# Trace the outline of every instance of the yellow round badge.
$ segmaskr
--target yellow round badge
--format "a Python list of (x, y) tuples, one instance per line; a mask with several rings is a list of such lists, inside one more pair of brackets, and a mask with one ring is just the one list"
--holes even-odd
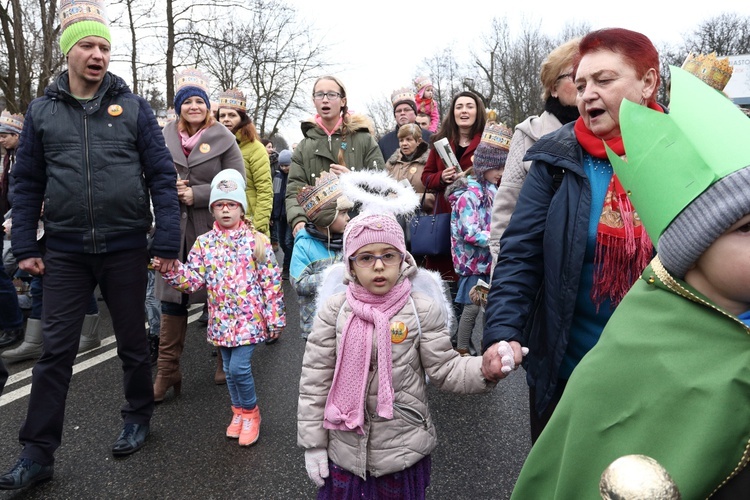
[(417, 168), (418, 167), (414, 166), (410, 168), (409, 172), (412, 174), (416, 173), (417, 169)]
[(407, 338), (408, 334), (408, 330), (406, 326), (403, 322), (395, 322), (390, 325), (390, 330), (392, 343), (398, 344), (402, 342)]
[(202, 143), (199, 148), (200, 152), (205, 154), (206, 153), (210, 152), (211, 148), (211, 146), (207, 143)]
[(110, 115), (115, 117), (121, 115), (123, 111), (123, 109), (120, 105), (114, 104), (108, 107), (108, 112)]

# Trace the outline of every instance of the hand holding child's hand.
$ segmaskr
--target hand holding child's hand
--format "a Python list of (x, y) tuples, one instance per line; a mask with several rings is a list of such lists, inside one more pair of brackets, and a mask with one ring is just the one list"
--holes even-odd
[(313, 448), (305, 450), (305, 462), (306, 470), (310, 479), (319, 487), (324, 486), (325, 482), (324, 479), (329, 476), (328, 457), (326, 448)]
[(487, 381), (496, 382), (504, 378), (521, 363), (522, 359), (528, 352), (528, 348), (522, 348), (518, 342), (514, 341), (508, 342), (503, 341), (492, 345), (486, 350), (483, 356), (482, 369), (483, 376)]
[[(501, 359), (502, 368), (501, 369), (502, 373), (507, 374), (516, 369), (516, 364), (514, 360), (514, 356), (515, 354), (513, 349), (509, 343), (505, 341), (498, 342), (498, 353)], [(521, 347), (522, 357), (527, 355), (529, 350), (527, 347)]]

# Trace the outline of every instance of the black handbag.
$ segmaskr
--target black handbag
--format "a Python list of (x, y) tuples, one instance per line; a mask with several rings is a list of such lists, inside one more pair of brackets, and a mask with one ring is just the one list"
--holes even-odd
[(411, 253), (416, 256), (439, 256), (451, 254), (451, 232), (450, 227), (451, 213), (429, 214), (424, 214), (423, 207), (426, 191), (422, 197), (418, 214), (413, 217), (409, 223), (409, 234), (411, 246)]

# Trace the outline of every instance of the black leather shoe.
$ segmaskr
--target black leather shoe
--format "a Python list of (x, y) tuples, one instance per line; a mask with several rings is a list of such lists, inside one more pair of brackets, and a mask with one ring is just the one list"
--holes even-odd
[(40, 482), (48, 480), (52, 478), (54, 469), (54, 465), (44, 466), (30, 459), (19, 459), (10, 471), (0, 477), (0, 490), (14, 490), (24, 488)]
[(3, 330), (0, 333), (0, 348), (4, 348), (12, 345), (23, 340), (24, 332), (23, 328)]
[(148, 424), (125, 424), (117, 440), (112, 447), (113, 456), (118, 457), (125, 457), (137, 451), (144, 446), (150, 430)]

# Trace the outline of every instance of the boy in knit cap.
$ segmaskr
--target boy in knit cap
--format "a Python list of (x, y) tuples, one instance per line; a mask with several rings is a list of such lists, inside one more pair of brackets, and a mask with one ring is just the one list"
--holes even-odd
[(302, 338), (307, 339), (314, 319), (316, 294), (324, 270), (333, 263), (341, 260), (342, 236), (349, 219), (348, 210), (354, 206), (341, 191), (338, 175), (325, 172), (316, 181), (315, 186), (304, 186), (297, 195), (297, 199), (309, 221), (296, 235), (290, 268), (291, 282), (298, 294), (300, 309), (299, 313), (301, 334)]
[[(144, 306), (149, 251), (146, 238), (153, 222), (148, 202), (153, 201), (156, 223), (150, 255), (160, 258), (160, 273), (172, 269), (180, 245), (180, 220), (174, 165), (153, 111), (145, 100), (133, 94), (122, 79), (108, 72), (111, 51), (110, 34), (101, 0), (62, 0), (60, 7), (62, 35), (59, 42), (68, 66), (28, 108), (13, 174), (14, 181), (12, 247), (21, 269), (36, 275), (43, 275), (43, 354), (34, 368), (27, 416), (18, 435), (23, 448), (18, 462), (0, 478), (0, 489), (18, 489), (52, 478), (55, 451), (61, 443), (66, 399), (86, 308), (93, 291), (98, 284), (111, 313), (118, 353), (122, 361), (124, 387), (127, 403), (122, 407), (123, 428), (111, 449), (115, 458), (130, 455), (145, 445), (154, 405)], [(46, 250), (43, 256), (37, 243), (37, 225), (44, 200)]]
[[(650, 235), (657, 241), (657, 255), (611, 317), (599, 341), (573, 372), (559, 405), (531, 452), (517, 482), (513, 498), (599, 498), (600, 475), (614, 460), (630, 454), (654, 458), (671, 475), (683, 498), (750, 498), (750, 473), (748, 454), (750, 435), (750, 230), (750, 121), (732, 102), (685, 71), (672, 67), (672, 96), (670, 114), (662, 114), (624, 100), (620, 110), (620, 124), (627, 158), (608, 153), (613, 166)], [(645, 486), (641, 494), (630, 493), (626, 498), (652, 498)]]

